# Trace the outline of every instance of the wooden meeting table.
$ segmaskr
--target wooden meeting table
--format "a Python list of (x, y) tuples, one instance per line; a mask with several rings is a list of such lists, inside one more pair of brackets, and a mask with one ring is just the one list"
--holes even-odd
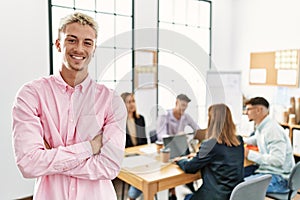
[[(145, 173), (136, 173), (129, 171), (123, 167), (122, 167), (120, 172), (118, 178), (127, 183), (137, 188), (142, 191), (144, 196), (144, 200), (153, 200), (155, 195), (157, 192), (172, 188), (181, 185), (195, 181), (201, 178), (201, 174), (199, 173), (192, 174), (188, 174), (182, 171), (178, 165), (174, 163), (169, 163), (164, 165), (156, 170)], [(131, 147), (125, 149), (125, 155), (136, 154), (144, 155), (145, 153), (140, 150), (143, 148), (151, 148), (156, 149), (156, 144), (152, 143), (152, 144), (143, 145)], [(247, 166), (253, 163), (245, 159), (244, 165)]]

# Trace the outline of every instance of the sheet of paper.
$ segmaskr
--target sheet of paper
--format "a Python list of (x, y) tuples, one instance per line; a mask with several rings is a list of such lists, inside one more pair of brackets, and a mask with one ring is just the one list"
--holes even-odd
[(266, 69), (251, 69), (250, 72), (250, 83), (266, 83)]
[(125, 157), (123, 161), (122, 166), (123, 170), (126, 170), (132, 173), (139, 174), (143, 174), (152, 173), (160, 170), (164, 167), (169, 165), (172, 162), (166, 163), (162, 163), (158, 158), (157, 160), (156, 156), (152, 156), (138, 155), (140, 156), (135, 156)]
[(141, 155), (139, 155), (135, 156), (125, 157), (122, 164), (122, 167), (127, 168), (132, 168), (137, 167), (142, 165), (146, 165), (151, 163), (156, 162), (155, 158), (150, 157)]
[(151, 146), (149, 147), (145, 147), (138, 149), (142, 152), (148, 154), (152, 154), (157, 152), (157, 150), (155, 146)]
[(295, 85), (297, 82), (297, 70), (278, 70), (277, 75), (277, 84), (291, 85)]

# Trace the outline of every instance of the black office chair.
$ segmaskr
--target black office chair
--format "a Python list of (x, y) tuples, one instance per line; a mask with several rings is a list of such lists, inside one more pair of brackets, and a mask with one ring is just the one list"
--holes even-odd
[(153, 143), (157, 141), (157, 135), (156, 130), (152, 130), (149, 132), (150, 142)]
[(266, 196), (272, 199), (281, 200), (291, 200), (297, 193), (297, 192), (300, 188), (300, 162), (298, 162), (294, 167), (292, 170), (291, 174), (288, 181), (288, 188), (291, 190), (287, 193), (282, 194), (276, 193), (267, 193), (267, 195)]
[(266, 193), (267, 189), (272, 177), (272, 175), (268, 174), (260, 176), (259, 176), (245, 181), (239, 184), (234, 188), (232, 192), (229, 200), (243, 200), (247, 199), (256, 200), (264, 200), (265, 198)]

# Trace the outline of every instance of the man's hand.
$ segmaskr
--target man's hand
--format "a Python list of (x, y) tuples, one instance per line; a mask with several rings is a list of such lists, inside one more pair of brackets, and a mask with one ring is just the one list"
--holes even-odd
[(51, 147), (44, 138), (44, 144), (46, 149), (51, 149)]
[(92, 149), (94, 155), (99, 154), (102, 146), (102, 136), (103, 138), (102, 134), (100, 134), (96, 135), (90, 142), (92, 147)]

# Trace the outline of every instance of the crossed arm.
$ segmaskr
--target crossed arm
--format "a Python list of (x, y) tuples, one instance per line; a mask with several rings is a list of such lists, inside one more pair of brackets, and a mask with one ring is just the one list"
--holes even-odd
[[(96, 135), (91, 141), (90, 139), (90, 143), (92, 148), (93, 155), (99, 154), (102, 146), (102, 135)], [(45, 148), (49, 150), (50, 149), (52, 149), (52, 147), (48, 144), (46, 140), (44, 138), (44, 142)]]
[[(42, 123), (41, 117), (33, 105), (37, 105), (36, 102), (25, 101), (21, 98), (17, 100), (13, 110), (13, 144), (16, 162), (21, 172), (25, 178), (34, 178), (42, 176), (58, 174), (70, 176), (84, 179), (95, 180), (101, 179), (108, 180), (115, 178), (119, 172), (124, 154), (126, 118), (127, 112), (124, 104), (121, 99), (117, 99), (110, 111), (106, 115), (105, 121), (100, 131), (88, 130), (80, 130), (75, 139), (72, 139), (72, 142), (64, 141), (61, 134), (58, 129), (53, 128), (55, 125), (49, 126), (52, 122), (48, 120), (48, 124)], [(51, 135), (50, 139), (45, 137), (46, 134)], [(88, 124), (90, 121), (83, 121)], [(26, 93), (26, 99), (29, 94)], [(48, 126), (51, 128), (44, 128)]]

